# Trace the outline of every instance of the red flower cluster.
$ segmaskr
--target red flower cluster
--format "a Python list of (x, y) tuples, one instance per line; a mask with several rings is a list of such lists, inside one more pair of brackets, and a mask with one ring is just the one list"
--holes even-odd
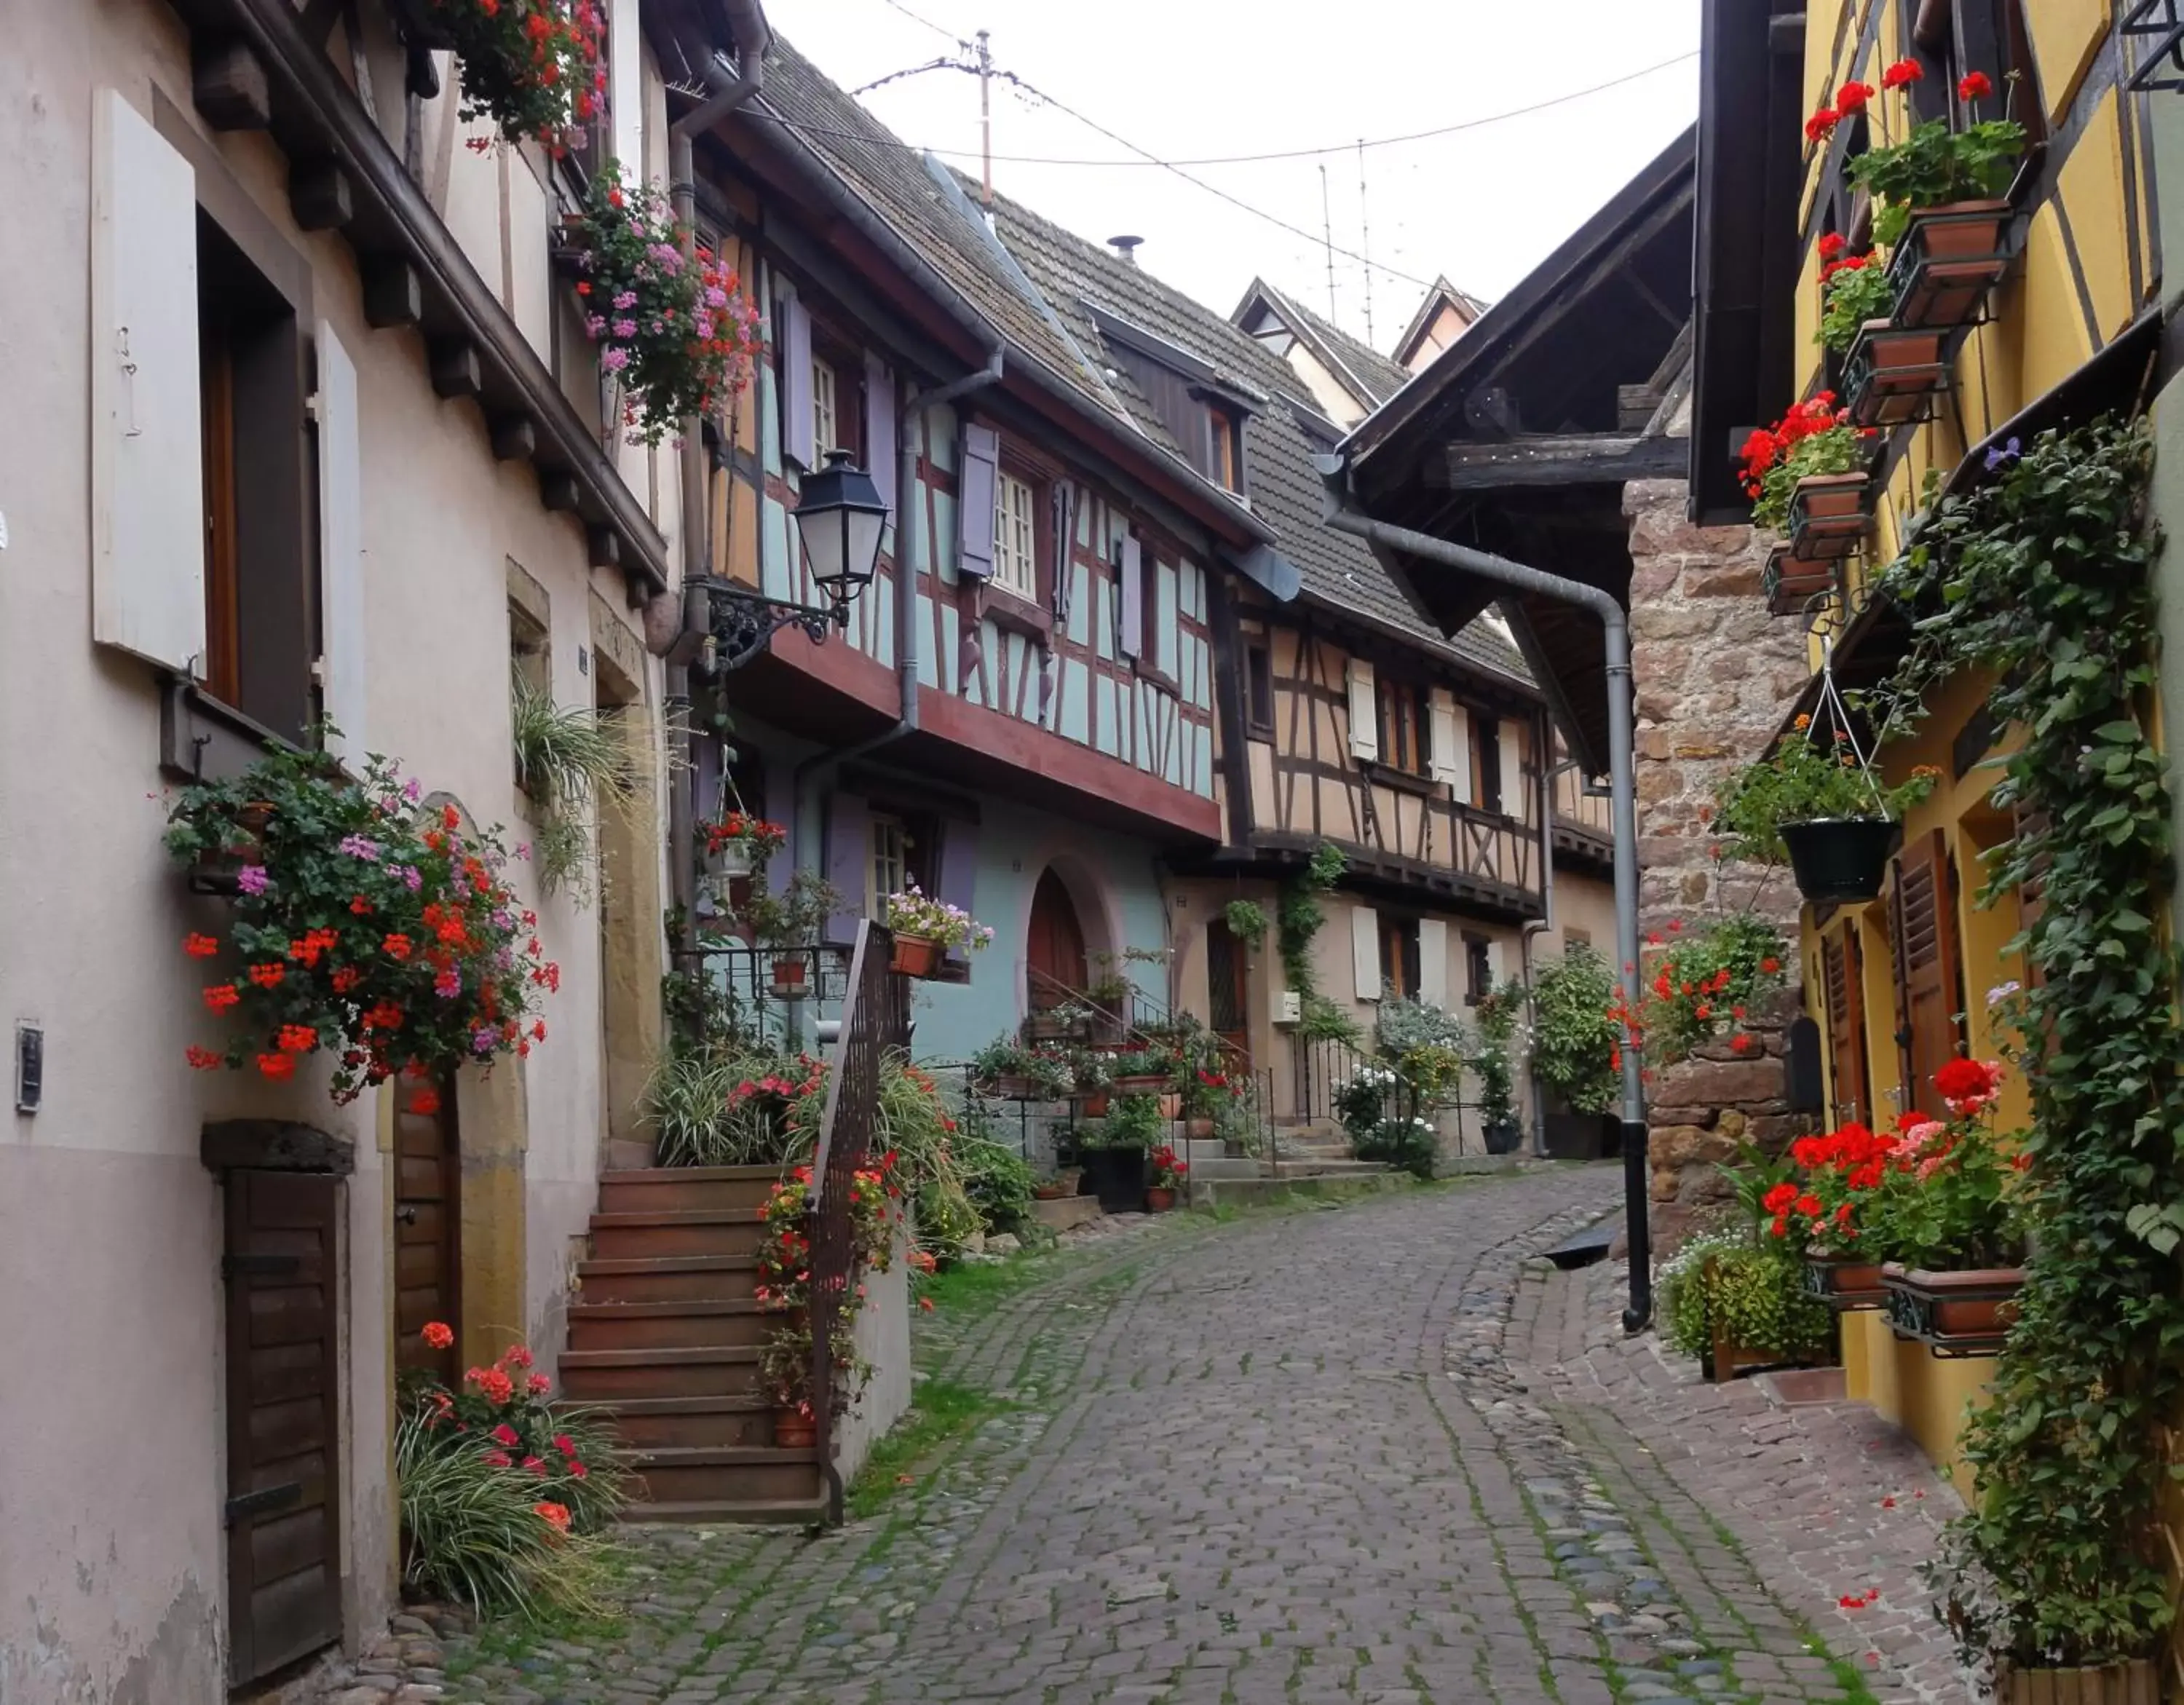
[(594, 119), (604, 109), (608, 76), (604, 55), (605, 18), (594, 0), (432, 0), (432, 5), (454, 40), (461, 64), (462, 117), (493, 117), (507, 141), (536, 137), (557, 156), (565, 152), (571, 128)]
[(1989, 96), (1993, 92), (1993, 84), (1984, 72), (1974, 71), (1969, 73), (1959, 81), (1957, 89), (1958, 97), (1968, 103)]
[(1885, 69), (1882, 77), (1882, 86), (1891, 89), (1903, 88), (1923, 80), (1925, 74), (1923, 67), (1916, 59), (1906, 58), (1893, 63)]
[(436, 1351), (444, 1350), (453, 1346), (454, 1336), (452, 1329), (444, 1323), (435, 1321), (426, 1323), (421, 1335), (427, 1346)]
[(1981, 1062), (1964, 1058), (1954, 1058), (1944, 1064), (1934, 1075), (1935, 1088), (1954, 1112), (1963, 1115), (1976, 1112), (1989, 1104), (1998, 1092), (2003, 1071), (1998, 1062)]
[(1836, 409), (1836, 393), (1824, 389), (1803, 402), (1792, 405), (1774, 429), (1757, 428), (1747, 438), (1741, 452), (1743, 483), (1749, 495), (1759, 497), (1765, 474), (1799, 441), (1849, 422), (1847, 410)]
[(707, 853), (716, 855), (732, 845), (742, 845), (761, 855), (770, 855), (785, 844), (787, 833), (783, 826), (749, 813), (738, 811), (727, 812), (719, 821), (699, 825), (699, 833)]

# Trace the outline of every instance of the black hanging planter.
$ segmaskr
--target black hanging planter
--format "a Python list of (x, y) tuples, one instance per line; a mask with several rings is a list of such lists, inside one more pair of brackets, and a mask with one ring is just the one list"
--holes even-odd
[(1890, 818), (1832, 818), (1780, 825), (1780, 834), (1788, 851), (1796, 883), (1805, 900), (1817, 904), (1866, 901), (1877, 898), (1882, 888), (1886, 864), (1897, 837), (1899, 825)]

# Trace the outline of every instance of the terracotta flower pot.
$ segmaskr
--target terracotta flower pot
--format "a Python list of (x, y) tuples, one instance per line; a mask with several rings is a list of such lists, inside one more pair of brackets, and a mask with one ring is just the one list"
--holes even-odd
[(1080, 1109), (1084, 1117), (1096, 1119), (1105, 1117), (1108, 1112), (1110, 1102), (1110, 1094), (1106, 1089), (1095, 1091), (1082, 1092), (1079, 1096)]
[(1171, 1092), (1161, 1095), (1159, 1098), (1159, 1107), (1160, 1116), (1163, 1120), (1173, 1121), (1181, 1117), (1183, 1100), (1179, 1093)]
[(2153, 1661), (2143, 1658), (2103, 1667), (2024, 1668), (2000, 1660), (1995, 1665), (1995, 1696), (1998, 1705), (2158, 1705), (2159, 1691)]
[(1211, 1140), (1214, 1132), (1214, 1121), (1209, 1117), (1195, 1117), (1187, 1121), (1185, 1126), (1186, 1139), (1192, 1140)]
[(772, 965), (772, 989), (775, 997), (786, 1000), (798, 1000), (805, 998), (808, 992), (808, 965), (802, 958), (776, 960)]
[(1114, 1077), (1111, 1086), (1115, 1093), (1120, 1095), (1160, 1095), (1168, 1080), (1162, 1075), (1130, 1075)]
[(1176, 1192), (1173, 1187), (1149, 1186), (1145, 1192), (1145, 1209), (1150, 1213), (1166, 1213), (1174, 1208)]
[(928, 978), (936, 974), (944, 957), (941, 943), (931, 939), (899, 933), (895, 935), (891, 969), (897, 973), (916, 978)]
[(775, 1409), (773, 1419), (773, 1439), (776, 1447), (786, 1449), (810, 1449), (816, 1444), (816, 1418), (794, 1408), (782, 1407)]
[(1922, 246), (1925, 254), (1934, 260), (1952, 261), (1991, 256), (2000, 253), (2003, 243), (2003, 228), (2012, 215), (2009, 203), (2003, 198), (1953, 203), (1914, 210), (1905, 241)]
[(1850, 1312), (1882, 1307), (1886, 1299), (1880, 1262), (1865, 1261), (1854, 1256), (1807, 1253), (1804, 1271), (1807, 1291), (1819, 1297), (1839, 1312)]
[(1868, 476), (1861, 471), (1843, 474), (1808, 476), (1797, 481), (1791, 503), (1802, 507), (1803, 514), (1815, 520), (1860, 515)]
[(1034, 1199), (1040, 1201), (1055, 1201), (1064, 1200), (1077, 1194), (1074, 1187), (1058, 1179), (1036, 1185), (1033, 1191)]
[(1898, 329), (1886, 319), (1865, 322), (1864, 340), (1874, 367), (1883, 370), (1931, 365), (1939, 362), (1943, 332), (1935, 328)]
[(1975, 1352), (1997, 1347), (2018, 1315), (2017, 1295), (2025, 1277), (2022, 1268), (1949, 1271), (1908, 1270), (1897, 1262), (1885, 1263), (1881, 1272), (1891, 1328), (1901, 1337), (1914, 1339), (1959, 1352)]

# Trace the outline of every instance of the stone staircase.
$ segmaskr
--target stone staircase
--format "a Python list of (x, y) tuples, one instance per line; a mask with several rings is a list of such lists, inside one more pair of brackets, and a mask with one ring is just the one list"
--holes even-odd
[(568, 1310), (569, 1342), (560, 1364), (561, 1393), (568, 1401), (605, 1412), (628, 1446), (638, 1484), (625, 1519), (636, 1522), (800, 1522), (818, 1519), (827, 1507), (815, 1450), (776, 1448), (772, 1437), (772, 1405), (758, 1384), (758, 1347), (775, 1318), (755, 1301), (761, 1209), (778, 1177), (777, 1168), (760, 1167), (620, 1170), (601, 1174), (599, 1209), (590, 1219), (592, 1256), (579, 1265), (580, 1295)]

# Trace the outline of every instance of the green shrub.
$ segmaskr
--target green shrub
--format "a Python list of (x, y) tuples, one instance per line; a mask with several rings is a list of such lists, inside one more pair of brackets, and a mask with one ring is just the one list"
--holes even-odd
[(1438, 1134), (1430, 1123), (1423, 1117), (1384, 1119), (1368, 1135), (1354, 1142), (1355, 1153), (1360, 1160), (1383, 1162), (1424, 1180), (1433, 1178), (1438, 1153)]
[(1831, 1355), (1836, 1336), (1835, 1315), (1827, 1304), (1805, 1290), (1802, 1255), (1782, 1245), (1761, 1245), (1742, 1233), (1708, 1234), (1693, 1240), (1662, 1270), (1660, 1316), (1669, 1344), (1683, 1353), (1701, 1357), (1710, 1352), (1717, 1323), (1734, 1343), (1785, 1361), (1813, 1361)]
[(1014, 1148), (987, 1136), (966, 1134), (958, 1140), (955, 1156), (961, 1174), (965, 1195), (986, 1234), (1017, 1233), (1029, 1217), (1034, 1178), (1030, 1166)]

